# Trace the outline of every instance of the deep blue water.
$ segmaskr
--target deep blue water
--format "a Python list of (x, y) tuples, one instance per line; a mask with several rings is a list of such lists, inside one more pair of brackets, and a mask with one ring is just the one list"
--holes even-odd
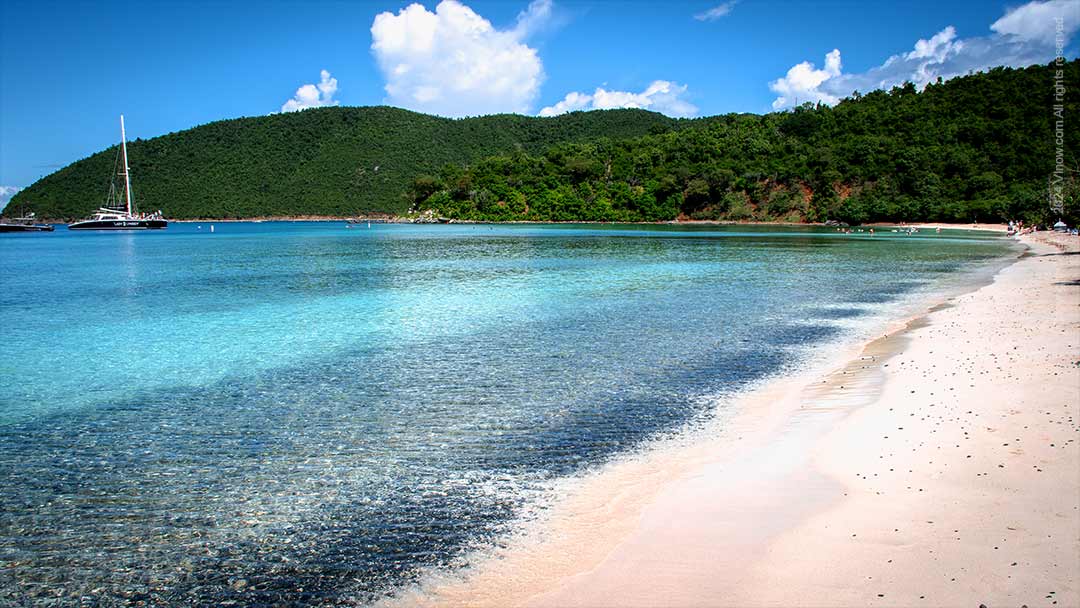
[(0, 238), (0, 312), (5, 326), (0, 358), (0, 603), (119, 604), (337, 604), (369, 601), (430, 567), (446, 567), (464, 547), (493, 540), (544, 483), (579, 471), (713, 414), (714, 398), (790, 368), (904, 302), (954, 283), (1013, 252), (1004, 239), (950, 231), (909, 236), (893, 233), (842, 235), (828, 229), (636, 226), (375, 226), (346, 229), (342, 223), (232, 223), (171, 225), (165, 232), (4, 235)]

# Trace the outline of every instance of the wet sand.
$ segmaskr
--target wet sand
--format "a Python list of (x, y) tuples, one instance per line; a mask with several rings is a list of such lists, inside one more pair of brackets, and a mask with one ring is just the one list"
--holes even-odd
[(992, 283), (899, 324), (844, 358), (848, 363), (771, 383), (736, 403), (737, 415), (696, 436), (656, 446), (651, 452), (616, 462), (576, 483), (569, 496), (494, 553), (474, 557), (464, 575), (429, 580), (386, 604), (434, 606), (911, 606), (1080, 605), (1080, 249), (1075, 238), (1039, 235), (1029, 240), (1033, 251), (999, 273)]

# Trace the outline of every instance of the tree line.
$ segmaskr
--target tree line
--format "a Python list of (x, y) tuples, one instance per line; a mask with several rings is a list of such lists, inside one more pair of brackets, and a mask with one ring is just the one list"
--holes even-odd
[[(318, 108), (292, 113), (220, 121), (150, 139), (127, 142), (133, 190), (138, 207), (145, 211), (161, 209), (167, 217), (177, 219), (309, 215), (346, 216), (377, 213), (404, 214), (409, 206), (403, 194), (417, 174), (434, 172), (449, 163), (465, 164), (516, 147), (538, 154), (554, 143), (602, 138), (629, 138), (678, 128), (690, 122), (638, 110), (618, 110), (544, 118), (504, 114), (454, 120), (383, 106)], [(36, 212), (38, 217), (65, 220), (85, 217), (102, 204), (109, 189), (118, 144), (58, 170), (18, 193), (3, 212), (12, 216), (23, 210)]]
[[(407, 193), (412, 210), (456, 219), (490, 221), (599, 221), (742, 220), (807, 222), (838, 221), (852, 224), (880, 221), (998, 222), (1013, 219), (1045, 224), (1058, 220), (1048, 201), (1049, 182), (1055, 164), (1054, 65), (1018, 69), (1000, 68), (929, 84), (920, 91), (912, 84), (850, 96), (834, 106), (806, 104), (789, 111), (761, 115), (736, 114), (714, 117), (687, 128), (630, 138), (554, 144), (538, 155), (519, 147), (468, 165), (449, 163), (433, 174), (417, 176)], [(1067, 172), (1064, 217), (1071, 226), (1078, 222), (1077, 146), (1080, 129), (1065, 129), (1063, 147)], [(1066, 119), (1080, 120), (1076, 86), (1067, 91), (1063, 106)], [(1065, 64), (1065, 82), (1080, 84), (1080, 60)]]
[[(170, 219), (301, 215), (432, 214), (448, 218), (483, 221), (657, 221), (686, 220), (823, 222), (1024, 220), (1029, 223), (1053, 223), (1048, 194), (1056, 154), (1054, 105), (1063, 104), (1064, 219), (1073, 226), (1078, 222), (1077, 146), (1080, 129), (1067, 127), (1079, 117), (1080, 59), (1061, 65), (997, 68), (917, 88), (911, 84), (854, 95), (833, 106), (805, 104), (790, 111), (677, 119), (638, 109), (577, 112), (550, 118), (503, 115), (448, 119), (387, 107), (335, 107), (217, 122), (128, 144), (135, 197), (141, 210), (162, 209)], [(100, 205), (108, 189), (116, 153), (115, 145), (47, 176), (15, 195), (4, 214), (33, 211), (40, 217), (67, 220), (85, 217)], [(1054, 69), (1063, 69), (1066, 94), (1061, 102), (1054, 98)]]

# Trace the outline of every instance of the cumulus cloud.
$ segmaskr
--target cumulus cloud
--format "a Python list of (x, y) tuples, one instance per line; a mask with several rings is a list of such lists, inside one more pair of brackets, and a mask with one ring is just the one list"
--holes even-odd
[(4, 209), (13, 196), (22, 189), (22, 187), (12, 186), (4, 186), (0, 185), (0, 210)]
[(556, 104), (544, 108), (539, 112), (539, 116), (553, 116), (571, 111), (582, 110), (625, 108), (637, 108), (646, 109), (677, 117), (694, 116), (699, 109), (682, 98), (687, 93), (687, 86), (664, 80), (657, 80), (650, 84), (643, 92), (637, 93), (622, 91), (610, 91), (599, 87), (591, 94), (572, 91)]
[(1080, 0), (1050, 0), (1043, 3), (1037, 0), (1010, 10), (990, 26), (993, 33), (987, 36), (959, 39), (954, 26), (948, 26), (927, 39), (917, 40), (911, 51), (891, 56), (881, 65), (861, 73), (842, 73), (840, 50), (835, 49), (826, 56), (824, 69), (816, 69), (811, 62), (803, 62), (792, 67), (785, 76), (769, 83), (770, 89), (778, 95), (771, 105), (776, 110), (807, 102), (833, 104), (856, 91), (884, 90), (910, 81), (920, 87), (939, 78), (947, 79), (996, 66), (1022, 67), (1051, 61), (1056, 55), (1055, 37), (1056, 17), (1064, 18), (1066, 45), (1080, 23), (1074, 16), (1080, 13)]
[(1052, 42), (1056, 33), (1055, 19), (1060, 18), (1064, 19), (1064, 27), (1069, 29), (1066, 35), (1074, 33), (1080, 23), (1080, 0), (1053, 0), (1045, 2), (1034, 1), (1010, 10), (990, 26), (991, 30), (1003, 35), (1025, 40)]
[(320, 70), (320, 82), (316, 84), (305, 84), (298, 88), (293, 98), (285, 102), (281, 108), (281, 112), (292, 112), (314, 107), (331, 106), (337, 106), (339, 101), (332, 99), (338, 88), (338, 80), (332, 77), (328, 70)]
[(530, 110), (544, 78), (542, 63), (536, 51), (525, 43), (527, 38), (551, 23), (552, 0), (536, 0), (520, 13), (513, 28), (499, 31), (486, 19), (456, 0), (442, 0), (432, 12), (416, 2), (397, 12), (383, 12), (376, 16), (371, 27), (373, 55), (386, 81), (387, 102), (405, 108), (447, 116), (459, 116), (510, 112), (525, 113)]
[[(590, 107), (593, 99), (592, 95), (576, 92), (571, 92), (565, 96), (565, 98), (552, 106), (545, 107), (539, 111), (539, 115), (548, 117), (573, 111), (591, 109), (595, 109)], [(603, 89), (597, 89), (598, 92)]]
[(786, 76), (771, 83), (770, 88), (780, 96), (772, 103), (774, 109), (806, 102), (835, 104), (839, 101), (838, 97), (822, 90), (821, 85), (831, 79), (841, 75), (841, 58), (839, 49), (834, 49), (826, 55), (824, 69), (816, 69), (812, 63), (805, 61), (790, 68)]
[(701, 21), (711, 21), (719, 19), (731, 13), (738, 0), (730, 0), (700, 13), (694, 15), (694, 19)]

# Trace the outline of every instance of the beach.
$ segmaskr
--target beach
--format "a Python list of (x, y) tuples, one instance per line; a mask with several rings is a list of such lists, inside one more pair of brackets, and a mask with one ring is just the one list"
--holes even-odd
[[(12, 330), (3, 345), (6, 382), (0, 391), (0, 512), (0, 604), (91, 602), (160, 605), (342, 605), (382, 603), (441, 606), (782, 604), (768, 568), (789, 568), (795, 558), (780, 553), (786, 542), (825, 547), (806, 568), (845, 558), (814, 523), (850, 505), (862, 517), (860, 480), (828, 460), (833, 442), (869, 466), (882, 446), (929, 432), (915, 418), (870, 446), (835, 440), (849, 422), (876, 410), (926, 331), (937, 342), (960, 344), (942, 315), (970, 318), (966, 294), (1013, 275), (1023, 294), (1053, 283), (1019, 267), (1055, 269), (1070, 256), (1020, 256), (1025, 248), (1001, 236), (957, 230), (847, 234), (813, 227), (381, 226), (349, 231), (313, 221), (222, 224), (214, 235), (187, 223), (144, 237), (60, 233), (1, 249)], [(1056, 342), (993, 329), (991, 339), (1020, 347), (1010, 358)], [(921, 372), (948, 364), (936, 350), (911, 357)], [(856, 471), (876, 483), (900, 457), (881, 452), (888, 462)], [(869, 519), (852, 532), (859, 543), (872, 538), (882, 522)], [(910, 516), (945, 521), (914, 510), (887, 515), (890, 528), (915, 529), (891, 520)], [(1015, 313), (1026, 330), (1043, 331), (1031, 311)], [(870, 589), (841, 577), (836, 586), (864, 592)], [(1069, 434), (1056, 406), (1053, 430)], [(928, 496), (944, 496), (935, 485), (918, 485)], [(1039, 462), (1049, 480), (1063, 469)]]
[(476, 559), (466, 575), (428, 582), (388, 603), (410, 605), (643, 606), (877, 606), (1080, 605), (1080, 260), (1076, 238), (1042, 233), (1024, 238), (1031, 249), (982, 288), (932, 305), (925, 314), (903, 320), (832, 367), (770, 383), (737, 403), (738, 414), (714, 434), (611, 464), (582, 481), (540, 521), (495, 553)]

